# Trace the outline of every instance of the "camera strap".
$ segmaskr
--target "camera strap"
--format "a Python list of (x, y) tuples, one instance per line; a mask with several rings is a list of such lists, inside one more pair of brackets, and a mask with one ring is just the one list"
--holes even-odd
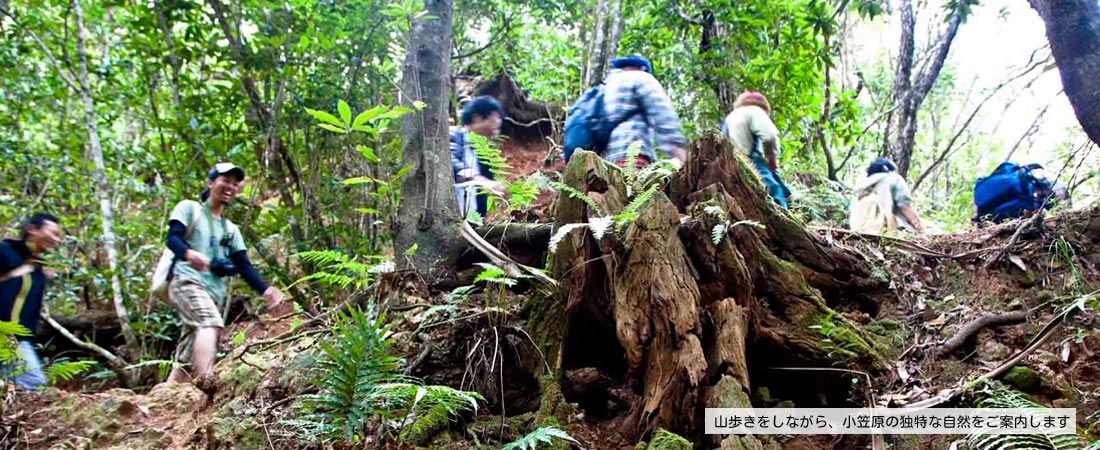
[[(209, 208), (209, 204), (203, 201), (203, 211), (207, 220), (209, 244), (212, 251), (217, 247), (225, 247), (221, 243), (224, 236), (228, 229), (227, 226), (227, 221), (223, 214), (220, 219), (222, 227), (222, 236), (217, 236), (215, 232), (215, 221)], [(228, 257), (228, 247), (223, 252), (225, 257)]]

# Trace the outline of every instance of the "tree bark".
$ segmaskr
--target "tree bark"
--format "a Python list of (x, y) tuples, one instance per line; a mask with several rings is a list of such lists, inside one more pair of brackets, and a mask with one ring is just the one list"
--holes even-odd
[(116, 237), (113, 231), (114, 214), (110, 196), (110, 187), (106, 174), (105, 163), (98, 132), (97, 118), (88, 78), (87, 58), (85, 44), (85, 28), (81, 0), (72, 0), (72, 7), (76, 28), (78, 67), (77, 81), (84, 110), (88, 135), (88, 145), (94, 164), (93, 175), (100, 207), (103, 244), (107, 253), (114, 307), (119, 319), (122, 333), (131, 356), (141, 356), (140, 342), (130, 323), (129, 313), (125, 306), (123, 292), (119, 272), (119, 259), (117, 249), (115, 245)]
[(1082, 127), (1092, 142), (1100, 144), (1100, 79), (1096, 78), (1100, 71), (1100, 6), (1094, 0), (1030, 0), (1030, 4), (1038, 13), (1046, 25), (1046, 31), (1066, 94)]
[[(902, 0), (899, 6), (902, 31), (896, 70), (893, 98), (897, 109), (896, 113), (897, 121), (893, 129), (896, 134), (890, 152), (898, 168), (898, 173), (906, 178), (911, 164), (917, 128), (917, 116), (920, 108), (941, 72), (963, 19), (963, 15), (956, 11), (950, 12), (951, 16), (946, 29), (937, 41), (935, 51), (927, 65), (927, 69), (913, 78), (913, 73), (915, 46), (914, 31), (916, 22), (911, 0)], [(888, 141), (891, 130), (888, 124), (883, 141)]]
[(585, 86), (595, 86), (602, 81), (608, 71), (610, 59), (614, 58), (622, 28), (622, 0), (597, 0), (593, 29), (593, 39), (587, 47), (587, 63), (585, 67), (583, 82)]
[[(669, 196), (657, 192), (618, 236), (612, 231), (596, 240), (589, 229), (580, 228), (565, 235), (551, 259), (551, 272), (562, 284), (556, 298), (541, 300), (529, 322), (540, 342), (551, 341), (558, 373), (584, 374), (583, 380), (599, 380), (565, 392), (568, 402), (596, 406), (593, 417), (610, 417), (608, 426), (636, 439), (660, 427), (689, 436), (701, 432), (702, 408), (746, 406), (750, 386), (767, 386), (784, 391), (804, 406), (839, 406), (845, 402), (850, 378), (832, 387), (838, 394), (818, 400), (810, 392), (795, 392), (821, 382), (808, 379), (779, 384), (765, 376), (766, 368), (784, 366), (821, 367), (843, 362), (870, 371), (882, 369), (882, 346), (844, 317), (833, 312), (835, 308), (876, 312), (878, 301), (890, 294), (885, 280), (874, 275), (870, 263), (853, 253), (827, 244), (769, 201), (753, 170), (731, 150), (723, 137), (711, 135), (696, 142), (684, 169), (673, 177)], [(585, 195), (600, 211), (573, 196), (560, 196), (555, 211), (555, 226), (587, 222), (591, 216), (620, 214), (629, 202), (623, 173), (590, 152), (578, 151), (567, 166), (562, 181)], [(830, 322), (847, 330), (843, 352), (826, 346), (819, 331), (808, 326)], [(712, 230), (721, 223), (730, 227), (715, 245)], [(753, 221), (763, 226), (731, 225), (743, 221)], [(591, 402), (591, 395), (608, 400)]]
[(413, 22), (408, 39), (402, 86), (404, 105), (411, 107), (421, 101), (424, 108), (403, 118), (401, 131), (402, 135), (403, 166), (414, 168), (402, 184), (401, 199), (394, 225), (394, 250), (400, 266), (411, 265), (428, 283), (441, 287), (453, 283), (455, 262), (459, 245), (458, 228), (460, 220), (453, 184), (448, 131), (448, 111), (450, 87), (450, 57), (452, 49), (452, 0), (426, 1), (426, 11), (437, 18)]

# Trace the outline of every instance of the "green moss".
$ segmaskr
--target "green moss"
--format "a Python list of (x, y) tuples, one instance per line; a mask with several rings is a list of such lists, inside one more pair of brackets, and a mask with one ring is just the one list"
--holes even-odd
[(240, 418), (220, 417), (213, 420), (214, 439), (218, 442), (230, 444), (233, 449), (249, 450), (253, 449), (260, 450), (267, 448), (265, 440), (262, 433), (253, 418)]
[(552, 296), (541, 293), (532, 295), (523, 305), (523, 314), (527, 319), (525, 328), (531, 335), (546, 359), (546, 363), (552, 371), (557, 371), (557, 361), (554, 356), (558, 354), (558, 350), (564, 337), (565, 327), (565, 315), (564, 306)]
[(693, 445), (691, 442), (680, 436), (663, 429), (658, 429), (649, 444), (646, 450), (693, 450)]
[(1026, 366), (1014, 366), (1009, 371), (1004, 374), (1002, 378), (1004, 382), (1024, 392), (1030, 392), (1040, 386), (1042, 379), (1038, 372)]

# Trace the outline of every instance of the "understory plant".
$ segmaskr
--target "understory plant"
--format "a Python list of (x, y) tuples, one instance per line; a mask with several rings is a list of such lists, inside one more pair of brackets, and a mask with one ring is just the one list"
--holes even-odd
[(336, 314), (328, 336), (319, 341), (321, 355), (309, 381), (318, 393), (303, 396), (299, 405), (303, 409), (301, 418), (284, 423), (324, 442), (362, 443), (370, 434), (376, 434), (381, 443), (401, 441), (422, 433), (427, 429), (440, 426), (468, 411), (476, 413), (481, 396), (476, 393), (463, 391), (444, 386), (427, 386), (414, 379), (400, 374), (405, 361), (387, 354), (392, 341), (392, 327), (386, 324), (384, 315), (376, 314), (373, 302), (365, 311), (355, 308)]
[[(1076, 434), (1030, 434), (1026, 435), (1004, 434), (986, 434), (977, 433), (967, 436), (966, 441), (970, 449), (977, 450), (1075, 450), (1086, 448), (1083, 440)], [(981, 408), (1041, 408), (1045, 407), (1028, 399), (1025, 395), (994, 382), (984, 381), (978, 388), (977, 393), (978, 399), (977, 406)], [(1088, 448), (1096, 448), (1095, 443)]]

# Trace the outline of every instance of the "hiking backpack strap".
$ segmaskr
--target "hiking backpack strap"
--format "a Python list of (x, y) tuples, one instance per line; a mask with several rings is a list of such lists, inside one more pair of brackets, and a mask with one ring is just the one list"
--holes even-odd
[[(203, 207), (200, 203), (197, 208), (193, 208), (189, 223), (186, 225), (185, 240), (190, 238), (195, 228), (196, 224), (199, 219), (199, 209)], [(174, 274), (174, 268), (179, 259), (180, 258), (173, 258), (172, 262), (167, 274), (167, 280), (170, 282)]]
[(11, 279), (21, 277), (34, 271), (34, 265), (28, 263), (24, 263), (8, 272), (0, 275), (0, 282), (7, 281)]

